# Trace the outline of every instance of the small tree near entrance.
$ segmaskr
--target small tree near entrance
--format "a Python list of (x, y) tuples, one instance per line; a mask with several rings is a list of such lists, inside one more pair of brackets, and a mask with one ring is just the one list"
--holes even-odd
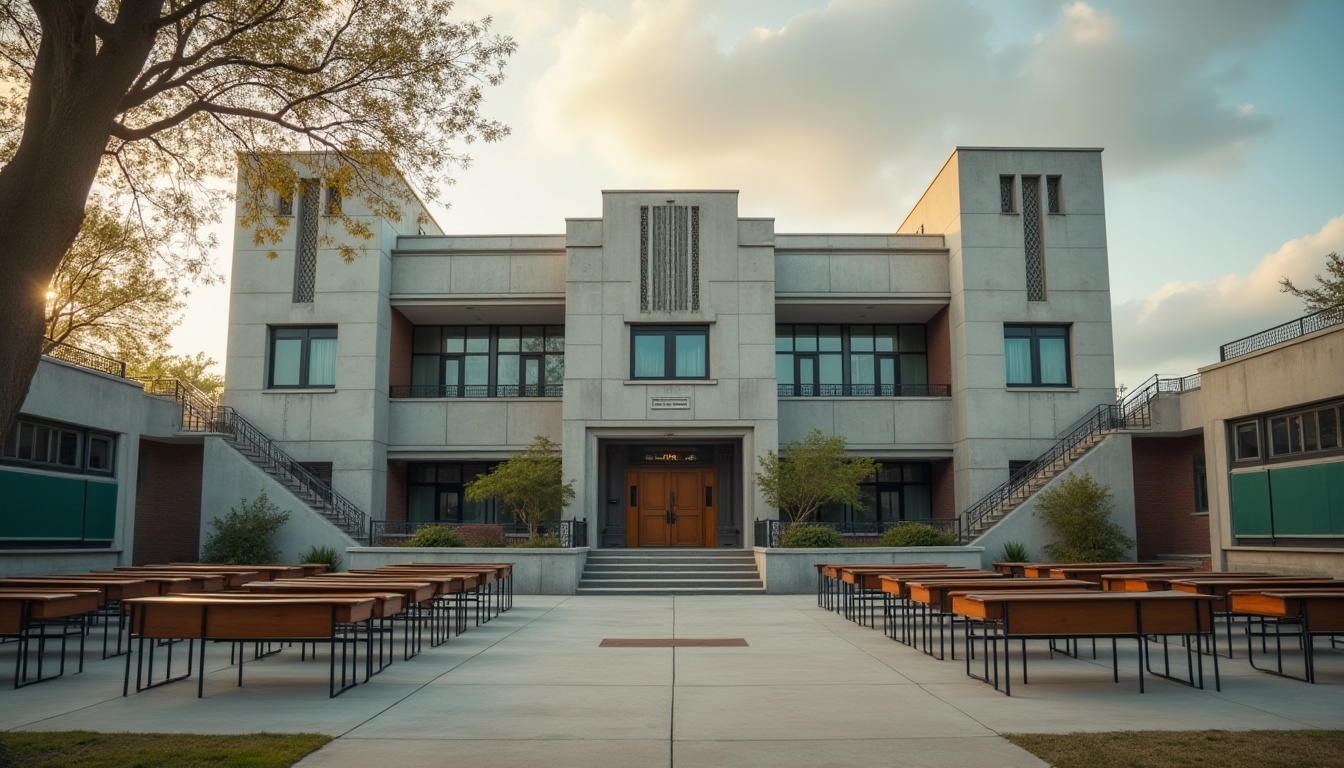
[(562, 461), (558, 446), (545, 436), (537, 436), (524, 450), (498, 466), (488, 474), (480, 475), (465, 486), (466, 499), (473, 501), (499, 500), (511, 507), (518, 520), (528, 526), (530, 539), (536, 538), (538, 523), (556, 518), (574, 497), (573, 482), (562, 482)]
[(756, 475), (763, 497), (792, 523), (814, 518), (822, 506), (833, 503), (847, 504), (862, 510), (859, 484), (875, 472), (877, 464), (872, 458), (848, 455), (844, 436), (826, 437), (819, 429), (812, 429), (803, 440), (792, 440), (780, 447), (784, 458), (772, 451), (759, 458), (760, 470)]
[(1056, 533), (1057, 540), (1044, 546), (1045, 553), (1056, 562), (1110, 562), (1120, 560), (1135, 543), (1112, 519), (1113, 502), (1110, 488), (1085, 474), (1080, 477), (1072, 475), (1062, 477), (1055, 486), (1041, 491), (1037, 498), (1035, 513)]

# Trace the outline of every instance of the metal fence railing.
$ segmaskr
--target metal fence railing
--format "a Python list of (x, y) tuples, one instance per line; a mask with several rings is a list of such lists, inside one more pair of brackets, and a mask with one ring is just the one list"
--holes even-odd
[[(880, 538), (889, 530), (906, 525), (919, 524), (931, 526), (950, 533), (960, 539), (960, 520), (956, 518), (932, 518), (897, 521), (866, 521), (824, 522), (816, 523), (835, 530), (848, 540), (856, 544), (869, 544)], [(769, 547), (780, 547), (780, 537), (792, 523), (790, 521), (774, 519), (755, 520), (754, 531), (754, 546)]]
[[(423, 528), (439, 526), (455, 529), (463, 525), (481, 525), (477, 523), (464, 523), (425, 521), (371, 520), (369, 524), (369, 546), (403, 546), (407, 539), (417, 531)], [(538, 535), (554, 535), (559, 541), (561, 547), (588, 547), (587, 521), (572, 519), (569, 520), (545, 521), (538, 525)], [(526, 524), (511, 522), (495, 524), (502, 529), (508, 543), (520, 544), (528, 540), (529, 530)]]
[(796, 384), (779, 383), (777, 396), (784, 397), (950, 397), (950, 385), (942, 384), (885, 384), (881, 385), (865, 384)]
[(126, 378), (126, 363), (121, 361), (62, 342), (46, 339), (43, 344), (43, 355), (86, 368), (119, 377)]
[(1220, 346), (1220, 360), (1225, 361), (1263, 349), (1325, 328), (1344, 323), (1344, 305), (1322, 310)]
[(389, 396), (394, 399), (411, 398), (478, 398), (563, 397), (563, 387), (561, 383), (541, 385), (395, 385), (390, 387)]

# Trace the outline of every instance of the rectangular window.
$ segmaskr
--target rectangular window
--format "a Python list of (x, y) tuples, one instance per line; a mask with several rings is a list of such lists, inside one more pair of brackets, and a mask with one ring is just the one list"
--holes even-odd
[(1259, 441), (1259, 426), (1257, 421), (1238, 423), (1234, 428), (1235, 459), (1239, 461), (1260, 458)]
[(1015, 212), (1015, 191), (1014, 176), (1008, 175), (999, 178), (1000, 209), (1001, 213), (1011, 213)]
[(1337, 410), (1333, 408), (1327, 408), (1316, 412), (1319, 427), (1320, 449), (1326, 450), (1344, 447), (1340, 438), (1340, 423)]
[(886, 397), (930, 395), (925, 328), (920, 325), (778, 325), (776, 329), (776, 365), (779, 396), (873, 396)]
[(407, 475), (407, 521), (423, 523), (512, 523), (513, 519), (508, 507), (495, 501), (477, 502), (468, 501), (465, 496), (465, 486), (480, 475), (488, 473), (498, 465), (494, 463), (419, 463), (409, 465)]
[(16, 420), (1, 444), (0, 455), (5, 463), (34, 466), (45, 469), (102, 474), (112, 474), (115, 435), (21, 417)]
[(1071, 380), (1067, 326), (1004, 325), (1004, 338), (1006, 383), (1011, 387), (1070, 387)]
[(268, 387), (273, 388), (330, 388), (335, 387), (337, 327), (276, 327), (271, 329), (271, 344), (269, 358), (269, 376)]
[(411, 386), (393, 386), (393, 397), (558, 397), (562, 395), (564, 371), (564, 326), (417, 326), (413, 332)]
[(860, 531), (864, 523), (885, 523), (913, 520), (930, 520), (933, 516), (932, 479), (932, 465), (928, 462), (904, 462), (882, 461), (875, 473), (860, 483), (860, 498), (864, 507), (860, 510), (849, 505), (834, 504), (823, 507), (818, 516), (821, 521), (853, 525)]
[(1053, 214), (1058, 214), (1062, 213), (1061, 183), (1061, 177), (1057, 176), (1047, 176), (1046, 182), (1047, 196), (1047, 212)]
[(708, 328), (704, 326), (632, 326), (632, 340), (631, 379), (708, 379)]
[(1209, 511), (1207, 488), (1207, 474), (1204, 454), (1198, 454), (1193, 459), (1195, 512), (1205, 512)]

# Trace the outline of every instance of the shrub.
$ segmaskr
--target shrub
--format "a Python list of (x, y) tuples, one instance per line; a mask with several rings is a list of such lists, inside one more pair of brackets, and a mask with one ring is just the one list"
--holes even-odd
[(827, 526), (816, 523), (794, 523), (786, 528), (780, 536), (780, 546), (786, 548), (832, 548), (844, 546), (844, 540), (839, 532)]
[(998, 562), (1028, 562), (1030, 559), (1027, 547), (1024, 543), (1016, 541), (1006, 541), (1003, 545), (1003, 550)]
[(404, 546), (415, 547), (463, 547), (467, 545), (453, 528), (440, 525), (433, 525), (420, 528), (406, 539)]
[(956, 536), (950, 532), (945, 531), (926, 524), (918, 523), (907, 523), (889, 529), (878, 542), (878, 546), (887, 547), (949, 546), (958, 544)]
[(456, 532), (469, 547), (504, 547), (507, 541), (502, 526), (489, 524), (467, 524), (456, 527)]
[(282, 511), (262, 492), (251, 503), (245, 498), (240, 499), (240, 505), (230, 510), (224, 517), (211, 520), (211, 525), (215, 530), (206, 538), (201, 555), (203, 562), (236, 565), (269, 564), (279, 559), (279, 552), (274, 543), (274, 536), (287, 520), (290, 513)]
[(1106, 562), (1119, 560), (1127, 555), (1134, 542), (1111, 518), (1113, 504), (1111, 490), (1086, 474), (1082, 476), (1066, 476), (1053, 486), (1038, 493), (1035, 512), (1055, 533), (1058, 540), (1044, 547), (1046, 554), (1056, 562)]
[(523, 548), (560, 548), (562, 545), (558, 537), (553, 534), (539, 534), (518, 545)]
[(574, 497), (573, 481), (563, 482), (563, 465), (559, 446), (546, 437), (539, 435), (521, 452), (495, 467), (490, 473), (479, 476), (466, 485), (465, 494), (469, 501), (500, 500), (513, 511), (518, 520), (529, 527), (529, 538), (536, 538), (540, 522), (560, 518), (564, 509)]
[(338, 571), (343, 561), (342, 555), (333, 547), (313, 545), (300, 556), (300, 562), (305, 564), (318, 563), (326, 564), (329, 572)]
[(860, 483), (876, 471), (876, 462), (871, 458), (849, 455), (844, 436), (826, 437), (819, 429), (813, 429), (801, 440), (789, 441), (780, 447), (782, 456), (770, 451), (758, 459), (761, 470), (755, 474), (765, 500), (791, 522), (795, 523), (815, 518), (817, 511), (827, 504), (847, 504), (857, 509), (863, 509)]

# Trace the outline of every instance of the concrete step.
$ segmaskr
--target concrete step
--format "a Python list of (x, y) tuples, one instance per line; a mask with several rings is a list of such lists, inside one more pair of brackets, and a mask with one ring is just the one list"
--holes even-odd
[(576, 590), (576, 595), (617, 595), (640, 596), (679, 596), (702, 595), (756, 595), (767, 594), (763, 587), (753, 588), (725, 587), (721, 588), (689, 587), (656, 588), (644, 587), (587, 587), (580, 585)]
[(669, 571), (631, 571), (597, 572), (585, 570), (582, 577), (583, 581), (642, 580), (691, 580), (709, 578), (723, 580), (759, 580), (758, 574), (754, 571), (723, 571), (717, 570)]
[(665, 548), (653, 549), (630, 549), (616, 548), (594, 550), (589, 553), (589, 558), (598, 560), (615, 559), (646, 559), (651, 558), (666, 559), (670, 558), (681, 559), (754, 559), (754, 553), (736, 549), (725, 549), (690, 548), (670, 549)]
[(679, 563), (598, 563), (588, 562), (584, 573), (643, 572), (653, 573), (681, 571), (702, 566), (707, 569), (724, 572), (738, 572), (755, 574), (756, 570), (755, 563), (737, 563), (733, 562), (698, 564), (691, 565)]

